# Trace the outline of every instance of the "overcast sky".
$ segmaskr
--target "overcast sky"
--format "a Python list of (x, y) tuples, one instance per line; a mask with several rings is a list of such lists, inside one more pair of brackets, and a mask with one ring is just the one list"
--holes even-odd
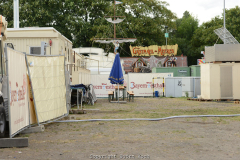
[[(172, 12), (176, 13), (178, 18), (181, 18), (183, 14), (186, 10), (190, 12), (193, 16), (198, 18), (199, 19), (199, 23), (200, 25), (204, 22), (210, 21), (213, 18), (218, 15), (221, 16), (222, 16), (224, 5), (224, 0), (163, 0), (166, 1), (168, 4), (169, 2), (168, 10), (169, 8)], [(240, 0), (225, 0), (225, 5), (226, 9), (235, 8), (235, 6), (240, 6)]]

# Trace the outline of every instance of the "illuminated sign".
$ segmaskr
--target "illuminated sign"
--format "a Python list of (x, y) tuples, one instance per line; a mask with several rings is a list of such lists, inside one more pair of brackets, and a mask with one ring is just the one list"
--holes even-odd
[(152, 55), (159, 56), (165, 56), (170, 55), (168, 56), (177, 55), (178, 44), (177, 46), (177, 44), (175, 45), (160, 46), (154, 45), (148, 47), (134, 46), (130, 46), (130, 50), (131, 50), (132, 57), (137, 56), (154, 56)]

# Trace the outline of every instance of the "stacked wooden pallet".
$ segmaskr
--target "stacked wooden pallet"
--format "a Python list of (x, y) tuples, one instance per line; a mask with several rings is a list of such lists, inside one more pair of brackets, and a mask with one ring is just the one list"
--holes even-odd
[(240, 104), (240, 100), (238, 99), (203, 99), (193, 98), (189, 98), (186, 100), (190, 100), (204, 102), (211, 102), (218, 101), (216, 102), (225, 101), (234, 101), (235, 104)]

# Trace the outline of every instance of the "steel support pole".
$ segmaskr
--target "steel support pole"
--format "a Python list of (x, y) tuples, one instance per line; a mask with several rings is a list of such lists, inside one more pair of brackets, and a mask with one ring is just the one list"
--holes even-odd
[(19, 0), (14, 0), (14, 28), (19, 28)]
[(5, 51), (5, 58), (6, 70), (6, 74), (5, 72), (7, 79), (7, 90), (8, 98), (7, 103), (8, 101), (8, 107), (9, 121), (9, 137), (12, 138), (11, 121), (11, 115), (10, 100), (10, 93), (9, 78), (8, 61), (7, 48), (7, 44), (5, 44), (4, 53)]

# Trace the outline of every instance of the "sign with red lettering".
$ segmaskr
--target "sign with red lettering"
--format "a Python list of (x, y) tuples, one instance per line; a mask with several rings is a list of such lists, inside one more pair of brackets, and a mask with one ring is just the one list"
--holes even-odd
[(162, 77), (166, 78), (167, 77), (173, 77), (173, 73), (128, 73), (129, 77), (129, 90), (134, 92), (134, 96), (152, 96), (153, 94), (153, 77), (161, 77), (161, 79), (154, 79), (154, 91), (159, 91), (159, 94), (162, 95), (163, 93), (163, 81)]
[(23, 128), (29, 125), (29, 117), (28, 96), (28, 87), (27, 80), (26, 65), (25, 56), (23, 53), (7, 48), (8, 64), (9, 85), (9, 89), (10, 93), (9, 92), (10, 109), (10, 113), (9, 111), (10, 116), (9, 123), (10, 131), (10, 135), (12, 135), (16, 133)]
[[(91, 83), (93, 86), (95, 93), (96, 97), (108, 97), (108, 91), (115, 91), (115, 86), (117, 86), (112, 84), (111, 85), (110, 80), (108, 80), (109, 75), (91, 75)], [(127, 80), (127, 75), (124, 75), (124, 86), (127, 86), (128, 81)]]
[(175, 45), (166, 45), (162, 46), (152, 45), (147, 47), (135, 46), (131, 46), (130, 44), (130, 49), (132, 56), (132, 57), (137, 56), (154, 56), (152, 55), (157, 56), (170, 56), (177, 55), (178, 46), (177, 44)]
[[(126, 88), (127, 91), (134, 91), (134, 96), (152, 96), (153, 92), (152, 78), (155, 77), (173, 77), (173, 73), (129, 73), (126, 75), (124, 75), (124, 86), (128, 86)], [(117, 85), (112, 85), (108, 79), (109, 75), (91, 75), (91, 83), (93, 86), (96, 96), (97, 97), (108, 97), (108, 91), (115, 91), (115, 86)], [(159, 91), (161, 96), (163, 89), (163, 79), (155, 79), (154, 84), (154, 89), (155, 91)]]

